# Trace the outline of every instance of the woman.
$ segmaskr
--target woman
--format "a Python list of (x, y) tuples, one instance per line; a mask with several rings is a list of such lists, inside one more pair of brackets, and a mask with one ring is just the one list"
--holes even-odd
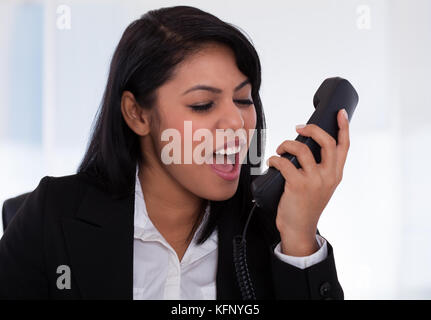
[[(249, 146), (257, 141), (257, 155), (263, 154), (261, 140), (265, 122), (259, 91), (261, 80), (260, 62), (257, 53), (247, 38), (233, 26), (199, 9), (185, 5), (149, 11), (126, 29), (115, 51), (103, 100), (86, 154), (76, 174), (62, 177), (44, 177), (38, 186), (28, 197), (8, 227), (0, 243), (0, 296), (5, 298), (104, 299), (242, 299), (233, 259), (233, 238), (242, 232), (253, 203), (249, 188), (252, 180)], [(316, 230), (319, 217), (341, 179), (349, 145), (348, 121), (341, 112), (336, 117), (340, 128), (338, 142), (317, 126), (311, 125), (296, 129), (303, 135), (311, 137), (322, 146), (322, 162), (317, 165), (308, 147), (297, 141), (286, 140), (277, 149), (278, 154), (289, 152), (297, 156), (303, 169), (296, 169), (286, 158), (271, 156), (268, 164), (280, 170), (286, 180), (285, 188), (276, 213), (261, 212), (258, 207), (249, 224), (247, 234), (247, 262), (255, 297), (259, 299), (343, 299), (343, 292), (337, 278), (332, 247)], [(257, 133), (225, 140), (208, 139), (204, 145), (210, 149), (210, 159), (223, 159), (224, 163), (209, 164), (183, 161), (167, 163), (166, 149), (171, 142), (164, 134), (170, 130), (177, 133), (184, 152), (187, 144), (194, 152), (202, 142), (187, 138), (189, 128), (193, 134), (204, 128), (215, 137), (218, 129)], [(223, 153), (234, 153), (233, 165), (229, 156)]]

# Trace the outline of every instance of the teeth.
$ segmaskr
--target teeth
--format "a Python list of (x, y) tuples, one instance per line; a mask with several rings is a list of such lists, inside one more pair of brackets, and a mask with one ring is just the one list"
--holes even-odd
[(221, 149), (215, 152), (215, 154), (226, 155), (230, 155), (238, 153), (240, 151), (241, 147), (239, 146), (235, 147), (234, 145), (234, 147), (230, 147), (226, 149)]

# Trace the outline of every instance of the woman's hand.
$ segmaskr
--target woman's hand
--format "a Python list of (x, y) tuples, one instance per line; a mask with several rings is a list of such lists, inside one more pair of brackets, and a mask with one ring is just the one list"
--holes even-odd
[(316, 240), (317, 225), (321, 214), (342, 178), (344, 166), (350, 144), (349, 133), (349, 123), (347, 119), (347, 113), (343, 110), (338, 111), (337, 118), (339, 128), (337, 144), (335, 139), (322, 129), (314, 124), (309, 124), (302, 128), (297, 128), (297, 132), (304, 136), (310, 137), (321, 146), (321, 162), (317, 164), (308, 146), (303, 143), (292, 140), (286, 140), (276, 150), (278, 155), (288, 152), (296, 156), (302, 168), (298, 169), (287, 159), (280, 156), (273, 156), (268, 159), (268, 165), (277, 168), (286, 180), (285, 187), (278, 206), (276, 221), (276, 225), (281, 237), (281, 249), (284, 254), (295, 256), (307, 256), (317, 251), (319, 247)]

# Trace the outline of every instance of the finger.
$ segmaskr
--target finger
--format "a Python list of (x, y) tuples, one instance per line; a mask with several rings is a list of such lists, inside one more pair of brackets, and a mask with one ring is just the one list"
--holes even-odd
[(317, 169), (317, 165), (313, 155), (311, 151), (307, 145), (301, 142), (292, 140), (285, 140), (276, 150), (277, 154), (282, 154), (286, 152), (296, 156), (302, 168), (307, 174), (312, 172)]
[(292, 162), (285, 158), (280, 156), (271, 156), (267, 161), (267, 165), (275, 168), (280, 171), (280, 172), (286, 181), (287, 183), (291, 183), (295, 181), (296, 180), (297, 181), (302, 178), (302, 175), (298, 169), (292, 163)]
[(337, 118), (339, 129), (338, 135), (337, 154), (337, 169), (342, 171), (344, 167), (348, 152), (350, 146), (349, 127), (349, 122), (347, 118), (347, 111), (345, 116), (343, 109), (338, 112)]
[(314, 124), (309, 124), (302, 128), (297, 127), (297, 132), (306, 137), (311, 137), (314, 141), (320, 145), (321, 149), (321, 166), (328, 168), (330, 167), (335, 168), (336, 162), (336, 140), (329, 134), (324, 130), (318, 126)]

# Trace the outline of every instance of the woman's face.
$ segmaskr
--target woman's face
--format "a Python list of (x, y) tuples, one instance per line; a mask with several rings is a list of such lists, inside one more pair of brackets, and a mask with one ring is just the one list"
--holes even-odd
[[(245, 159), (252, 135), (256, 125), (256, 113), (251, 93), (251, 84), (246, 82), (247, 78), (237, 67), (234, 54), (230, 48), (216, 43), (211, 43), (178, 65), (173, 78), (157, 89), (157, 102), (154, 110), (157, 114), (157, 127), (152, 129), (150, 133), (154, 151), (159, 161), (158, 165), (175, 183), (201, 198), (218, 201), (225, 200), (233, 196), (238, 186), (241, 164)], [(214, 157), (214, 151), (221, 149), (225, 150), (224, 144), (228, 142), (234, 142), (234, 148), (226, 150), (235, 154), (228, 157), (221, 155)], [(176, 153), (180, 163), (175, 163), (166, 164), (167, 154), (173, 158), (173, 152), (181, 150), (181, 154)], [(198, 85), (216, 88), (211, 90), (197, 89), (191, 89)], [(225, 165), (219, 163), (232, 163), (233, 158), (239, 162), (237, 166), (231, 164)], [(207, 134), (197, 139), (196, 134), (203, 131)], [(206, 108), (200, 111), (198, 107), (206, 104)], [(178, 136), (174, 138), (173, 132), (177, 132)], [(240, 146), (239, 152), (235, 146)], [(216, 163), (212, 166), (209, 162)], [(234, 133), (245, 133), (240, 135)], [(199, 158), (201, 162), (195, 160)]]

